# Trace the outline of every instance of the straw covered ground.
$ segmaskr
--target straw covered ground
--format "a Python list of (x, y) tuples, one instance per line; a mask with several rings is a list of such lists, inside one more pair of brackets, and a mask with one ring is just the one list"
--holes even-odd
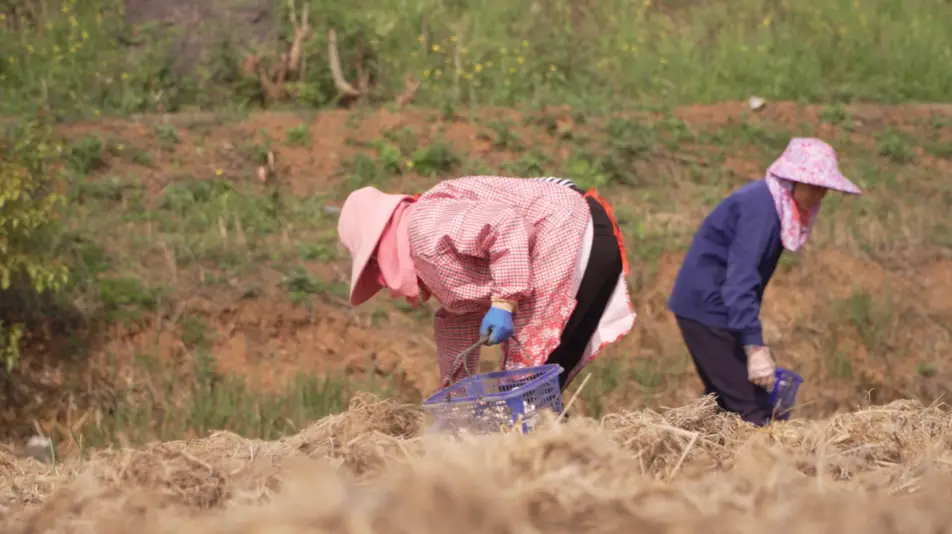
[(204, 439), (155, 444), (138, 450), (103, 450), (53, 467), (6, 452), (0, 458), (3, 474), (0, 491), (4, 511), (0, 531), (7, 533), (266, 533), (447, 533), (569, 532), (736, 533), (769, 531), (823, 533), (952, 532), (952, 515), (944, 489), (952, 485), (952, 452), (947, 439), (952, 422), (943, 408), (906, 400), (818, 421), (793, 421), (758, 430), (732, 417), (716, 414), (710, 398), (676, 409), (611, 414), (599, 421), (575, 417), (558, 425), (550, 421), (530, 436), (515, 433), (464, 437), (457, 441), (426, 435), (419, 409), (362, 395), (343, 414), (326, 418), (292, 436), (273, 442), (247, 440), (230, 433), (218, 433)]

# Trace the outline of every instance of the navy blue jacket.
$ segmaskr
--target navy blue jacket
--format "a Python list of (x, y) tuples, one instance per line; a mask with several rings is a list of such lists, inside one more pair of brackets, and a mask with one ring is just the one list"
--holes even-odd
[(721, 202), (702, 223), (695, 236), (678, 274), (667, 306), (675, 315), (702, 323), (710, 327), (726, 329), (737, 333), (744, 345), (763, 345), (762, 327), (759, 315), (764, 290), (774, 272), (783, 251), (780, 235), (780, 222), (772, 197), (764, 179), (742, 186)]

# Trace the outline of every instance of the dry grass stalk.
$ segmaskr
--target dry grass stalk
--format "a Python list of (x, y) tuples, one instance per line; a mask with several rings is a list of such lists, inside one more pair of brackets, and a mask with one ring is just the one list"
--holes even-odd
[(816, 422), (794, 421), (759, 430), (718, 412), (709, 397), (677, 409), (613, 414), (599, 421), (579, 417), (560, 423), (551, 415), (534, 434), (506, 433), (457, 439), (423, 435), (420, 410), (362, 395), (342, 414), (321, 420), (295, 435), (273, 442), (252, 441), (224, 431), (199, 440), (154, 444), (138, 450), (98, 450), (84, 461), (68, 460), (56, 469), (0, 450), (0, 503), (6, 512), (0, 525), (7, 533), (135, 532), (139, 534), (305, 532), (466, 533), (581, 532), (733, 533), (764, 532), (862, 534), (946, 532), (952, 516), (942, 491), (952, 483), (952, 452), (947, 441), (952, 422), (941, 408), (906, 400)]

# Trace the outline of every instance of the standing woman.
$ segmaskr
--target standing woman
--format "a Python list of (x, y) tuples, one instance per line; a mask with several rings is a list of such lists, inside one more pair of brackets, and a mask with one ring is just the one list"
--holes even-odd
[(359, 306), (383, 288), (415, 305), (433, 296), (441, 305), (433, 318), (442, 388), (478, 370), (479, 350), (473, 351), (460, 366), (453, 366), (458, 355), (487, 335), (489, 345), (502, 344), (505, 368), (510, 369), (557, 363), (565, 370), (559, 377), (562, 390), (602, 348), (629, 333), (636, 319), (628, 297), (624, 248), (609, 206), (593, 191), (584, 193), (570, 181), (552, 178), (536, 179), (477, 176), (443, 181), (418, 197), (387, 194), (368, 186), (350, 193), (342, 208), (338, 226), (339, 238), (352, 257), (350, 303)]
[(721, 202), (700, 225), (675, 281), (667, 307), (673, 312), (707, 394), (715, 393), (721, 409), (738, 414), (746, 421), (761, 427), (773, 418), (769, 395), (775, 379), (775, 362), (763, 339), (761, 322), (759, 318), (764, 290), (773, 274), (784, 249), (795, 252), (806, 242), (823, 198), (829, 190), (858, 196), (862, 192), (840, 172), (835, 151), (825, 142), (812, 138), (793, 138), (780, 158), (767, 169), (765, 177), (741, 187)]

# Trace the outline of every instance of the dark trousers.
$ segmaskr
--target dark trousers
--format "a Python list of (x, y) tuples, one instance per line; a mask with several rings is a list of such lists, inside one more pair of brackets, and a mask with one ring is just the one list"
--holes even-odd
[(564, 391), (568, 384), (567, 379), (569, 374), (581, 360), (587, 346), (593, 335), (614, 291), (623, 268), (621, 253), (611, 220), (602, 205), (592, 198), (586, 197), (591, 213), (593, 225), (593, 239), (591, 251), (581, 283), (576, 295), (577, 304), (562, 333), (560, 344), (548, 357), (546, 364), (559, 364), (565, 371), (559, 376), (560, 388)]
[(705, 394), (716, 393), (717, 403), (722, 410), (739, 414), (743, 420), (761, 427), (771, 420), (772, 411), (768, 391), (748, 380), (747, 367), (747, 358), (739, 336), (728, 330), (709, 327), (701, 323), (681, 317), (676, 317), (679, 328), (705, 388)]

